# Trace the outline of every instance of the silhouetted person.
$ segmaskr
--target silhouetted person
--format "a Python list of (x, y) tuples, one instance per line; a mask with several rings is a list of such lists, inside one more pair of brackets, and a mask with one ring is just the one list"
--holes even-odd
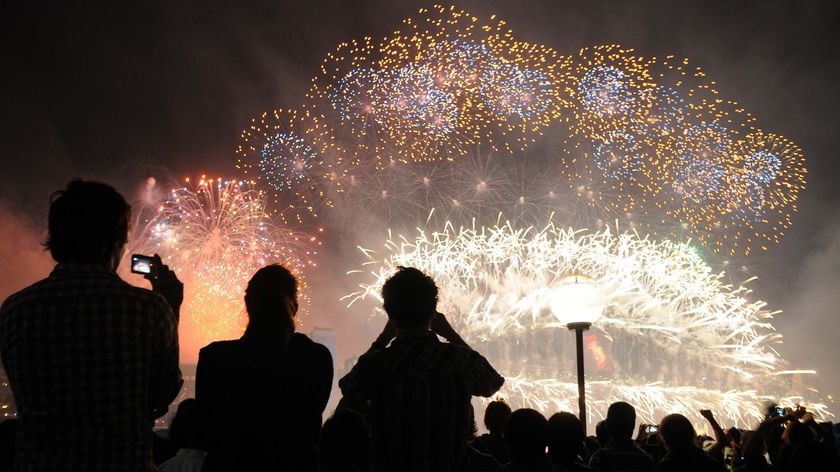
[[(479, 353), (472, 350), (451, 327), (443, 315), (436, 312), (439, 290), (432, 279), (415, 268), (401, 268), (383, 284), (382, 292), (384, 307), (389, 319), (382, 333), (347, 375), (339, 382), (343, 395), (341, 404), (358, 410), (371, 406), (374, 468), (377, 472), (402, 471), (444, 472), (465, 470), (466, 462), (466, 439), (471, 427), (471, 396), (476, 395), (487, 397), (498, 391), (504, 380)], [(440, 342), (436, 335), (443, 337), (449, 342)]]
[[(825, 439), (833, 438), (832, 432), (826, 430), (813, 420), (813, 415), (809, 414), (801, 421), (797, 418), (790, 420), (787, 424), (783, 436), (784, 443), (780, 449), (775, 463), (778, 471), (784, 472), (807, 471), (819, 472), (824, 471), (839, 471), (836, 451), (832, 444), (826, 444)], [(817, 441), (818, 437), (822, 444)]]
[(169, 434), (171, 440), (179, 448), (173, 457), (162, 463), (159, 467), (159, 472), (200, 472), (206, 455), (207, 444), (205, 435), (206, 429), (205, 423), (207, 418), (201, 412), (198, 403), (195, 399), (189, 398), (184, 400), (179, 404), (175, 415), (170, 425)]
[(183, 284), (156, 256), (149, 278), (156, 293), (124, 283), (116, 273), (127, 239), (130, 207), (115, 189), (103, 183), (74, 180), (51, 197), (46, 245), (57, 264), (48, 277), (9, 297), (0, 310), (0, 351), (18, 409), (15, 458), (17, 470), (146, 471), (150, 464), (154, 420), (164, 414), (183, 385), (178, 363), (177, 315), (183, 296)]
[(505, 472), (540, 472), (565, 471), (562, 467), (551, 464), (546, 453), (546, 447), (548, 440), (548, 422), (542, 414), (535, 410), (526, 408), (514, 411), (509, 417), (505, 426), (505, 439), (510, 455), (510, 461), (502, 467)]
[(601, 448), (606, 446), (610, 440), (610, 436), (606, 420), (602, 420), (597, 423), (595, 428), (597, 441)]
[(652, 470), (653, 465), (650, 457), (641, 449), (635, 445), (632, 439), (636, 416), (634, 407), (625, 402), (614, 402), (608, 409), (606, 425), (610, 438), (609, 442), (591, 457), (589, 467), (598, 472), (616, 471), (637, 472), (646, 472)]
[(583, 463), (588, 464), (590, 459), (601, 447), (600, 443), (595, 436), (587, 436), (584, 440), (584, 448), (583, 450), (584, 454), (583, 459)]
[(323, 411), (330, 395), (333, 373), (332, 358), (327, 348), (295, 330), (298, 288), (296, 278), (282, 265), (269, 265), (257, 271), (248, 283), (245, 294), (245, 303), (249, 321), (243, 336), (237, 340), (214, 342), (200, 350), (196, 376), (196, 397), (213, 424), (204, 471), (294, 470), (309, 471), (317, 469), (317, 446)]
[(484, 420), (484, 424), (488, 432), (478, 437), (473, 443), (473, 447), (478, 451), (494, 456), (499, 463), (504, 464), (509, 461), (509, 456), (504, 439), (504, 427), (507, 420), (511, 413), (511, 409), (504, 401), (496, 400), (489, 403), (485, 410)]
[(551, 416), (548, 421), (548, 446), (549, 456), (553, 463), (562, 466), (570, 472), (587, 472), (592, 470), (581, 463), (580, 455), (583, 449), (584, 433), (583, 425), (578, 417), (568, 412), (560, 412)]
[(467, 445), (467, 465), (466, 470), (469, 472), (502, 472), (503, 468), (499, 461), (493, 456), (479, 451), (470, 445)]
[(364, 472), (368, 470), (370, 443), (367, 426), (363, 417), (360, 413), (350, 409), (340, 409), (324, 422), (321, 432), (319, 447), (321, 472)]
[(655, 472), (725, 472), (726, 468), (723, 463), (717, 461), (698, 448), (695, 443), (696, 433), (691, 423), (685, 416), (678, 414), (671, 414), (663, 418), (660, 423), (660, 433), (668, 451), (659, 464), (655, 467)]
[(470, 414), (471, 427), (466, 438), (467, 449), (467, 465), (466, 470), (469, 472), (502, 472), (502, 467), (498, 460), (493, 456), (480, 451), (474, 447), (478, 439), (477, 434), (478, 429), (475, 421), (473, 408), (469, 408)]

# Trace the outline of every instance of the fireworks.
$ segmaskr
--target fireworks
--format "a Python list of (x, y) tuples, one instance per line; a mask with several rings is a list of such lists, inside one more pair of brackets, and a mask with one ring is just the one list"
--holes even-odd
[[(544, 221), (551, 213), (595, 215), (595, 222), (621, 220), (654, 236), (673, 237), (687, 232), (708, 249), (733, 255), (748, 254), (777, 240), (788, 227), (798, 194), (805, 187), (802, 152), (789, 140), (756, 129), (755, 118), (734, 101), (721, 97), (716, 84), (702, 69), (674, 56), (648, 57), (618, 45), (592, 46), (565, 57), (548, 46), (518, 41), (504, 21), (492, 16), (485, 20), (453, 7), (434, 6), (420, 11), (384, 39), (364, 38), (343, 43), (326, 56), (307, 96), (305, 126), (283, 124), (282, 129), (304, 128), (288, 136), (261, 122), (253, 135), (264, 134), (252, 155), (291, 155), (258, 165), (265, 180), (294, 201), (283, 208), (293, 214), (322, 212), (336, 203), (340, 208), (356, 208), (410, 225), (422, 214), (436, 213), (458, 218), (501, 213), (521, 221)], [(470, 175), (461, 164), (480, 155), (493, 155), (514, 192), (477, 192), (482, 182), (452, 179), (449, 189), (433, 191), (427, 180), (420, 190), (412, 181), (398, 181), (421, 174)], [(562, 144), (554, 156), (519, 156), (554, 122)], [(556, 198), (557, 194), (570, 195), (576, 202)], [(432, 196), (418, 203), (419, 195)], [(324, 149), (332, 150), (325, 160)]]
[[(779, 237), (791, 224), (791, 213), (797, 209), (795, 203), (799, 194), (805, 187), (805, 176), (807, 172), (802, 151), (792, 142), (781, 136), (756, 131), (737, 143), (738, 167), (737, 171), (738, 187), (745, 198), (733, 207), (729, 217), (737, 227), (743, 228), (749, 246), (756, 244), (766, 251), (768, 243), (778, 243)], [(752, 235), (746, 232), (751, 229)]]
[[(465, 224), (474, 219), (488, 223), (495, 221), (501, 213), (513, 217), (518, 214), (525, 221), (544, 219), (554, 208), (564, 205), (565, 200), (557, 194), (550, 198), (551, 190), (544, 190), (545, 186), (557, 185), (556, 176), (546, 172), (543, 166), (515, 160), (501, 158), (494, 152), (473, 152), (453, 162), (403, 162), (392, 160), (381, 166), (373, 164), (352, 166), (341, 180), (340, 191), (329, 193), (329, 198), (335, 205), (327, 212), (329, 218), (367, 228), (357, 220), (362, 218), (380, 223), (384, 221), (390, 226), (411, 228), (430, 217), (437, 221), (453, 220)], [(536, 177), (545, 178), (545, 185), (531, 185)]]
[[(279, 259), (302, 275), (317, 244), (306, 235), (275, 226), (268, 214), (298, 228), (334, 224), (353, 228), (352, 234), (372, 234), (385, 224), (392, 228), (443, 227), (440, 232), (390, 238), (382, 255), (366, 250), (369, 278), (347, 299), (353, 302), (373, 297), (396, 265), (415, 266), (435, 277), (442, 288), (441, 306), (458, 330), (507, 375), (504, 396), (545, 411), (572, 410), (576, 392), (567, 347), (564, 276), (581, 273), (593, 279), (605, 309), (586, 343), (596, 363), (588, 400), (594, 420), (615, 400), (631, 401), (646, 422), (675, 411), (694, 417), (698, 409), (712, 407), (742, 426), (759, 418), (755, 384), (785, 395), (783, 363), (772, 347), (779, 337), (769, 323), (773, 314), (742, 285), (728, 285), (700, 256), (711, 251), (743, 256), (777, 241), (789, 226), (806, 174), (802, 150), (787, 138), (757, 129), (755, 118), (735, 102), (722, 96), (703, 70), (676, 56), (648, 57), (618, 45), (593, 46), (565, 55), (548, 46), (519, 41), (501, 18), (480, 18), (454, 7), (436, 6), (421, 10), (384, 38), (367, 37), (342, 43), (325, 57), (300, 108), (262, 114), (242, 134), (237, 167), (257, 184), (203, 180), (197, 186), (177, 189), (163, 202), (142, 233), (138, 252), (159, 252), (177, 270), (192, 277), (185, 311), (210, 337), (228, 337), (241, 330), (241, 288), (256, 268)], [(594, 233), (533, 226), (547, 221), (598, 229)], [(534, 143), (547, 131), (553, 133), (542, 148)], [(618, 234), (608, 226), (613, 223), (634, 232)], [(695, 240), (698, 246), (661, 240)]]
[(301, 314), (305, 313), (308, 300), (304, 270), (313, 265), (318, 242), (310, 236), (274, 225), (265, 210), (266, 198), (248, 182), (217, 180), (202, 178), (194, 185), (188, 184), (173, 190), (134, 239), (128, 253), (160, 254), (162, 258), (179, 276), (188, 288), (182, 311), (187, 319), (196, 324), (209, 340), (233, 338), (241, 334), (246, 320), (242, 299), (247, 282), (256, 270), (270, 263), (282, 263), (298, 276), (301, 287)]
[(317, 109), (323, 109), (349, 131), (350, 135), (365, 142), (364, 149), (382, 163), (394, 159), (402, 162), (452, 160), (471, 152), (471, 148), (480, 144), (499, 152), (509, 153), (523, 149), (554, 120), (559, 117), (562, 101), (559, 87), (563, 82), (560, 77), (566, 62), (554, 51), (546, 47), (516, 41), (501, 21), (491, 18), (486, 24), (465, 12), (436, 6), (430, 10), (422, 9), (420, 18), (406, 20), (402, 28), (377, 44), (371, 38), (342, 44), (326, 58), (309, 94)]
[[(345, 297), (351, 303), (370, 297), (378, 299), (382, 284), (398, 265), (415, 267), (431, 275), (442, 289), (439, 309), (450, 317), (452, 325), (504, 370), (503, 375), (517, 379), (506, 387), (529, 405), (558, 407), (569, 398), (573, 366), (564, 367), (555, 354), (564, 343), (555, 336), (575, 314), (564, 312), (564, 278), (571, 274), (583, 274), (594, 280), (605, 308), (595, 327), (616, 348), (598, 347), (616, 362), (615, 378), (601, 383), (612, 393), (596, 396), (600, 401), (622, 394), (624, 399), (640, 397), (642, 390), (659, 392), (641, 404), (660, 414), (687, 409), (694, 413), (712, 396), (740, 400), (727, 408), (733, 421), (741, 421), (758, 407), (747, 393), (717, 392), (710, 385), (696, 386), (700, 379), (674, 372), (666, 359), (672, 358), (688, 372), (701, 374), (706, 368), (727, 376), (719, 381), (728, 389), (752, 385), (760, 379), (768, 389), (780, 383), (774, 379), (784, 365), (772, 346), (780, 337), (769, 324), (773, 314), (762, 301), (752, 301), (748, 287), (727, 285), (722, 274), (713, 272), (693, 247), (686, 243), (656, 242), (631, 233), (614, 234), (609, 228), (599, 232), (584, 232), (554, 227), (516, 229), (510, 225), (456, 229), (449, 224), (442, 232), (420, 233), (416, 237), (394, 236), (386, 242), (384, 255), (366, 249), (365, 279), (359, 291)], [(597, 403), (594, 408), (600, 416), (608, 403)]]
[(247, 174), (252, 174), (260, 182), (267, 184), (273, 205), (272, 211), (280, 215), (284, 221), (300, 224), (317, 220), (319, 208), (331, 204), (325, 197), (325, 183), (339, 162), (330, 162), (331, 156), (341, 156), (341, 151), (337, 149), (329, 131), (325, 129), (309, 113), (299, 114), (293, 110), (276, 110), (270, 113), (263, 113), (259, 120), (254, 119), (249, 129), (242, 131), (242, 142), (237, 149), (238, 161), (237, 166)]
[(644, 123), (650, 106), (651, 90), (654, 86), (650, 74), (650, 61), (635, 55), (632, 50), (625, 50), (616, 45), (608, 45), (582, 49), (574, 59), (574, 67), (571, 75), (575, 82), (573, 89), (574, 100), (572, 110), (573, 118), (570, 122), (572, 132), (587, 139), (603, 137), (606, 132), (613, 129), (637, 129)]
[[(675, 236), (671, 231), (659, 232), (663, 228), (683, 227), (708, 248), (716, 252), (749, 254), (756, 248), (767, 249), (769, 242), (776, 242), (790, 224), (790, 213), (796, 209), (793, 204), (804, 185), (804, 167), (798, 148), (781, 137), (763, 138), (770, 135), (754, 128), (755, 118), (734, 101), (721, 98), (714, 82), (698, 67), (690, 67), (688, 61), (669, 56), (659, 59), (641, 57), (616, 45), (584, 48), (575, 58), (572, 76), (574, 83), (570, 127), (572, 134), (567, 140), (567, 174), (573, 188), (584, 189), (585, 201), (613, 215), (634, 213), (646, 216), (636, 222), (654, 235)], [(789, 181), (791, 185), (773, 184), (780, 205), (767, 204), (767, 189), (761, 182), (771, 177)], [(762, 153), (758, 147), (778, 140), (788, 151), (790, 159), (775, 159), (773, 152)], [(783, 162), (787, 170), (781, 172)]]

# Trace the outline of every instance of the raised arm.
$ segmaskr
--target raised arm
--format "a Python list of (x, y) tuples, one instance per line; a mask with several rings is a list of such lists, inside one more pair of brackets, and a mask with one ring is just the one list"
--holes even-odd
[(436, 312), (433, 317), (431, 323), (431, 330), (436, 334), (440, 336), (450, 343), (463, 346), (471, 349), (469, 345), (463, 339), (452, 327), (449, 323), (444, 314)]
[(716, 441), (715, 442), (708, 452), (708, 454), (719, 460), (723, 460), (723, 450), (727, 443), (727, 439), (726, 434), (715, 418), (711, 410), (705, 409), (700, 410), (700, 414), (708, 421), (714, 432)]

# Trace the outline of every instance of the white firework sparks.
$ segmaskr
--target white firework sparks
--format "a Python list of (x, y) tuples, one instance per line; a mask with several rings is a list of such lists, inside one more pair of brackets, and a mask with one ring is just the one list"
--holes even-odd
[[(589, 401), (594, 417), (603, 416), (610, 402), (622, 399), (638, 406), (641, 418), (655, 422), (658, 414), (678, 412), (697, 418), (698, 409), (711, 407), (741, 426), (761, 415), (755, 384), (768, 389), (781, 388), (784, 364), (772, 345), (780, 339), (769, 321), (776, 312), (768, 310), (764, 301), (751, 300), (749, 287), (726, 284), (723, 273), (715, 273), (689, 243), (658, 242), (629, 233), (575, 231), (554, 226), (518, 229), (506, 224), (492, 227), (462, 228), (446, 225), (442, 231), (429, 233), (418, 229), (417, 237), (393, 236), (386, 241), (384, 254), (362, 249), (368, 260), (360, 273), (368, 275), (358, 291), (344, 298), (351, 303), (371, 297), (380, 300), (380, 287), (397, 266), (413, 266), (432, 276), (441, 288), (439, 309), (448, 315), (453, 325), (470, 343), (487, 348), (489, 357), (506, 371), (508, 381), (502, 394), (549, 413), (559, 409), (570, 410), (577, 393), (571, 369), (555, 371), (558, 361), (552, 358), (553, 333), (574, 319), (565, 307), (569, 306), (563, 280), (572, 274), (585, 274), (596, 283), (604, 308), (595, 330), (608, 341), (642, 343), (649, 347), (640, 355), (617, 353), (626, 363), (608, 379), (591, 382)], [(704, 379), (700, 386), (690, 384), (701, 377), (699, 369), (712, 369), (723, 378), (720, 385), (737, 385), (744, 389), (717, 390)], [(672, 364), (655, 364), (659, 377), (648, 378), (638, 366), (647, 363), (649, 373), (651, 354)], [(526, 348), (543, 353), (521, 353), (522, 345), (542, 345)], [(546, 359), (556, 367), (546, 369)], [(823, 405), (811, 405), (825, 413)], [(530, 369), (528, 363), (541, 365)]]

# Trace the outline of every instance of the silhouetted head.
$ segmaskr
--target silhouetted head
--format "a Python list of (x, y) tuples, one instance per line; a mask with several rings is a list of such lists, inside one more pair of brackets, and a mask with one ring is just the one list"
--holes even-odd
[(324, 422), (320, 433), (319, 450), (322, 463), (331, 467), (331, 470), (349, 470), (354, 467), (358, 470), (367, 470), (367, 465), (369, 446), (369, 438), (367, 428), (364, 419), (360, 413), (349, 409), (340, 409)]
[(542, 414), (535, 410), (526, 408), (513, 411), (507, 421), (505, 428), (505, 440), (512, 462), (527, 464), (534, 464), (544, 459), (548, 436), (548, 422)]
[(740, 445), (742, 436), (741, 432), (738, 428), (732, 427), (727, 430), (727, 435), (730, 439), (730, 444), (736, 445)]
[(690, 421), (684, 416), (680, 414), (671, 414), (664, 417), (660, 423), (660, 434), (662, 438), (669, 450), (682, 450), (695, 447), (695, 441), (696, 433)]
[(557, 464), (568, 464), (573, 463), (583, 447), (583, 442), (585, 437), (583, 424), (578, 417), (571, 413), (565, 412), (560, 412), (551, 416), (548, 421), (548, 448), (551, 459)]
[(511, 409), (504, 401), (498, 400), (494, 400), (489, 403), (485, 410), (484, 420), (484, 424), (487, 430), (492, 434), (502, 434), (507, 420), (511, 413)]
[(599, 444), (602, 447), (606, 446), (610, 440), (610, 434), (607, 425), (606, 420), (600, 420), (596, 425), (595, 432), (596, 430), (596, 437)]
[(76, 179), (68, 183), (66, 190), (58, 190), (51, 196), (48, 223), (48, 239), (45, 246), (50, 252), (54, 260), (60, 263), (67, 262), (98, 264), (108, 264), (111, 268), (116, 269), (127, 239), (130, 214), (130, 207), (122, 196), (112, 186), (98, 182), (89, 182)]
[(606, 421), (607, 427), (611, 440), (627, 440), (631, 439), (635, 425), (636, 415), (634, 407), (625, 402), (615, 402), (609, 406)]
[(400, 267), (397, 272), (386, 281), (382, 288), (383, 306), (389, 318), (393, 320), (397, 328), (404, 329), (423, 329), (428, 328), (429, 323), (435, 313), (438, 300), (438, 289), (433, 279), (416, 268)]
[(258, 337), (275, 338), (280, 335), (290, 335), (295, 329), (294, 318), (298, 308), (297, 295), (298, 289), (297, 280), (289, 270), (278, 264), (272, 264), (258, 270), (250, 280), (247, 286), (245, 294), (245, 302), (249, 320), (248, 326), (245, 333), (246, 337)]
[(809, 440), (813, 440), (813, 434), (810, 427), (798, 421), (791, 421), (788, 425), (783, 437), (789, 444), (796, 445)]

